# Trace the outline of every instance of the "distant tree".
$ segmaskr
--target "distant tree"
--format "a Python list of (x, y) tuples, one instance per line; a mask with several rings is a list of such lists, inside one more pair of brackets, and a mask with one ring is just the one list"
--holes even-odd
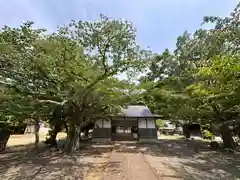
[(180, 119), (186, 122), (196, 122), (204, 125), (209, 124), (214, 125), (222, 135), (225, 147), (232, 148), (236, 147), (232, 137), (233, 129), (238, 126), (239, 122), (240, 106), (239, 95), (239, 86), (240, 78), (239, 73), (240, 57), (239, 46), (240, 38), (239, 34), (240, 30), (239, 24), (240, 2), (229, 17), (224, 18), (214, 17), (204, 17), (204, 23), (215, 23), (215, 27), (209, 30), (199, 29), (192, 35), (186, 32), (177, 39), (176, 48), (173, 54), (166, 50), (155, 58), (149, 66), (149, 72), (146, 76), (141, 78), (141, 83), (146, 85), (146, 91), (139, 97), (150, 107), (156, 112), (164, 116), (164, 119)]

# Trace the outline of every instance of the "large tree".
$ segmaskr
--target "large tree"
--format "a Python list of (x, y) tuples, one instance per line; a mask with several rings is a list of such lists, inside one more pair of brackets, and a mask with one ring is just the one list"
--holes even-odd
[(232, 128), (233, 123), (237, 124), (237, 118), (239, 115), (239, 96), (237, 92), (239, 92), (239, 61), (240, 57), (239, 50), (240, 38), (239, 34), (240, 30), (239, 17), (239, 13), (240, 3), (229, 16), (225, 18), (213, 17), (204, 17), (204, 23), (210, 22), (215, 24), (214, 28), (208, 30), (204, 29), (199, 29), (192, 35), (186, 32), (177, 39), (176, 50), (172, 54), (165, 50), (162, 54), (158, 55), (152, 60), (147, 77), (141, 78), (142, 82), (148, 84), (146, 92), (142, 94), (142, 99), (157, 112), (164, 115), (165, 118), (174, 119), (179, 119), (206, 124), (207, 123), (218, 125), (218, 130), (222, 135), (225, 147), (235, 148), (232, 138)]
[(113, 77), (120, 73), (123, 73), (129, 69), (133, 70), (142, 66), (147, 57), (145, 51), (142, 51), (135, 41), (135, 30), (129, 22), (118, 20), (111, 20), (101, 14), (101, 20), (91, 22), (73, 21), (69, 24), (59, 28), (58, 32), (48, 35), (44, 34), (42, 29), (33, 29), (31, 22), (24, 23), (20, 28), (15, 28), (5, 27), (0, 31), (1, 44), (0, 48), (1, 54), (0, 58), (1, 62), (1, 84), (7, 88), (7, 92), (12, 97), (6, 102), (9, 107), (12, 101), (16, 103), (18, 110), (13, 105), (5, 110), (11, 113), (15, 112), (24, 112), (36, 120), (36, 129), (38, 129), (39, 120), (41, 116), (46, 115), (45, 111), (55, 109), (59, 105), (66, 113), (68, 131), (68, 135), (66, 149), (70, 151), (77, 149), (79, 145), (80, 130), (100, 116), (108, 116), (116, 112), (122, 101), (119, 100), (125, 92), (120, 82)]

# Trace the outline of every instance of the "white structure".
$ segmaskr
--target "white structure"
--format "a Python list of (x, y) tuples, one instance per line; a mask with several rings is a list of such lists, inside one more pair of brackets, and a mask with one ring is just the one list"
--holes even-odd
[(129, 106), (126, 108), (122, 108), (121, 112), (120, 114), (116, 116), (110, 117), (107, 119), (100, 119), (95, 122), (95, 125), (93, 131), (93, 141), (99, 141), (122, 140), (138, 140), (142, 142), (144, 141), (151, 142), (149, 141), (154, 141), (154, 143), (157, 139), (157, 132), (155, 120), (161, 117), (157, 115), (153, 115), (150, 111), (146, 106), (142, 106), (136, 105), (134, 106)]
[[(34, 134), (35, 132), (35, 126), (33, 122), (29, 122), (31, 123), (28, 123), (24, 132), (24, 134)], [(47, 127), (45, 127), (44, 123), (40, 123), (39, 135), (40, 134), (47, 134), (49, 130), (49, 128)]]

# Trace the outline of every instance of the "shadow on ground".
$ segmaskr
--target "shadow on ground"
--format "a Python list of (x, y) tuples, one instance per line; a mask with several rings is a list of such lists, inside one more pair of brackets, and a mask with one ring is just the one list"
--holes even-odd
[(177, 179), (192, 180), (196, 179), (207, 180), (225, 180), (223, 179), (232, 180), (240, 178), (240, 157), (236, 154), (218, 151), (212, 151), (207, 142), (178, 140), (159, 140), (158, 143), (152, 144), (141, 144), (134, 142), (129, 143), (125, 142), (104, 144), (102, 143), (97, 144), (88, 143), (82, 146), (81, 150), (70, 155), (42, 147), (41, 146), (38, 153), (31, 151), (32, 146), (20, 146), (8, 149), (4, 153), (0, 153), (0, 169), (1, 179), (10, 180), (16, 180), (49, 179), (53, 180), (66, 179), (83, 179), (87, 177), (98, 178), (102, 176), (103, 172), (107, 166), (114, 170), (114, 174), (121, 170), (119, 163), (121, 162), (109, 162), (110, 153), (113, 150), (120, 153), (137, 153), (141, 152), (142, 156), (153, 170), (157, 173), (159, 177), (169, 179)]
[(162, 157), (170, 157), (165, 159), (164, 164), (170, 168), (174, 169), (177, 172), (184, 175), (190, 179), (228, 179), (228, 180), (240, 178), (240, 159), (239, 154), (236, 154), (229, 152), (222, 151), (221, 149), (218, 151), (214, 151), (209, 147), (209, 143), (200, 141), (195, 141), (175, 140), (169, 141), (160, 141), (157, 145), (157, 147), (151, 146), (149, 151), (152, 156)]
[(54, 151), (50, 149), (43, 146), (40, 147), (38, 153), (32, 150), (32, 145), (18, 146), (12, 147), (8, 149), (4, 152), (0, 154), (0, 169), (1, 179), (10, 180), (18, 180), (49, 179), (53, 180), (68, 179), (81, 179), (85, 178), (89, 176), (100, 176), (103, 170), (108, 166), (114, 167), (118, 170), (118, 162), (111, 162), (111, 164), (108, 163), (109, 154), (111, 150), (109, 145), (94, 146), (87, 144), (78, 152), (69, 155), (58, 151)]
[(146, 160), (153, 169), (162, 177), (176, 179), (192, 180), (196, 179), (209, 180), (225, 180), (234, 180), (240, 178), (240, 158), (239, 154), (235, 154), (230, 152), (226, 152), (221, 150), (217, 151), (213, 151), (209, 146), (209, 143), (207, 142), (192, 140), (187, 141), (185, 140), (159, 140), (158, 143), (152, 144), (138, 144), (134, 145), (130, 143), (122, 143), (123, 147), (117, 149), (118, 152), (129, 153), (133, 153), (142, 152)]

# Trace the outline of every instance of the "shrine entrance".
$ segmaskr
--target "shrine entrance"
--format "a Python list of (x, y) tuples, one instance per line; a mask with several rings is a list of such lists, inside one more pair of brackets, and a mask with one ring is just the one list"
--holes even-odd
[(111, 139), (114, 141), (131, 141), (138, 140), (138, 123), (137, 119), (135, 120), (130, 120), (132, 121), (126, 120), (112, 120), (112, 134)]

